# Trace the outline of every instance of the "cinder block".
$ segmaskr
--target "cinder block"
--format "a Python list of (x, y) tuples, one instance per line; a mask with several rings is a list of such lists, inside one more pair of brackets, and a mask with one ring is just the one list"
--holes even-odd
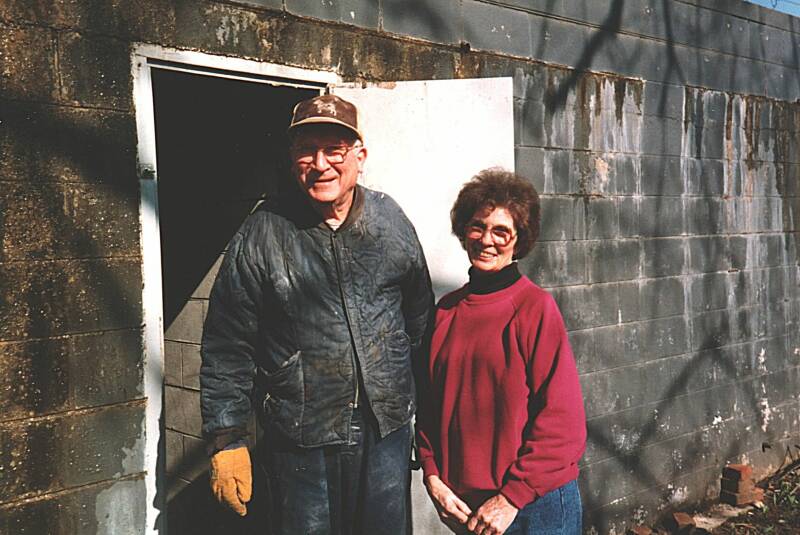
[(141, 335), (139, 329), (128, 331), (117, 331), (72, 337), (7, 343), (0, 343), (0, 420), (11, 420), (133, 400), (142, 398)]
[(728, 298), (729, 292), (728, 281), (729, 277), (728, 273), (712, 273), (691, 278), (691, 307), (694, 312), (712, 310), (726, 308), (728, 305)]
[(590, 241), (586, 250), (588, 263), (587, 282), (592, 283), (612, 282), (636, 279), (639, 275), (639, 265), (640, 257), (638, 240), (615, 240), (611, 241)]
[(582, 59), (584, 52), (593, 35), (592, 29), (582, 24), (534, 15), (530, 15), (530, 27), (531, 49), (533, 57), (537, 59), (562, 65), (577, 65)]
[(617, 195), (634, 195), (641, 192), (641, 185), (643, 180), (644, 174), (641, 163), (640, 158), (637, 156), (618, 154), (611, 160), (615, 181), (615, 191)]
[(619, 296), (617, 284), (597, 284), (590, 286), (556, 288), (551, 292), (558, 303), (568, 330), (572, 330), (613, 324), (617, 322)]
[(681, 159), (677, 157), (647, 156), (641, 156), (641, 193), (644, 195), (663, 195), (670, 196), (681, 195), (684, 191), (683, 180), (681, 168)]
[(461, 3), (456, 0), (448, 0), (437, 2), (417, 2), (413, 4), (399, 0), (385, 0), (382, 4), (383, 29), (388, 32), (407, 35), (445, 44), (459, 43), (462, 38), (461, 29)]
[(689, 350), (688, 335), (686, 329), (686, 319), (682, 316), (671, 317), (639, 322), (638, 326), (639, 342), (639, 347), (646, 351), (646, 359), (654, 359), (683, 354)]
[(669, 118), (648, 116), (644, 116), (642, 127), (642, 139), (641, 150), (644, 155), (652, 155), (681, 156), (683, 133), (683, 122)]
[(687, 231), (690, 234), (722, 234), (726, 229), (726, 214), (727, 202), (721, 199), (706, 197), (686, 199)]
[(0, 340), (16, 340), (29, 337), (45, 338), (62, 334), (130, 328), (141, 326), (141, 266), (138, 258), (68, 261), (52, 263), (18, 263), (0, 264), (0, 326)]
[[(98, 34), (133, 38), (150, 42), (172, 42), (175, 19), (173, 0), (149, 0), (146, 10), (135, 0), (120, 0), (114, 3), (104, 2), (82, 2), (60, 1), (54, 2), (25, 0), (6, 0), (0, 6), (0, 19), (54, 28), (66, 28), (88, 30)], [(243, 2), (256, 2), (260, 0), (243, 0)]]
[(136, 474), (144, 471), (144, 452), (140, 445), (143, 439), (144, 403), (107, 407), (88, 413), (67, 413), (48, 418), (21, 420), (0, 424), (0, 442), (3, 446), (0, 456), (0, 467), (7, 476), (0, 488), (0, 501), (4, 502), (90, 484), (122, 476)]
[(34, 500), (19, 502), (0, 511), (0, 529), (4, 528), (3, 533), (26, 535), (50, 534), (57, 535), (84, 533), (88, 530), (94, 533), (105, 533), (126, 534), (141, 533), (147, 529), (146, 518), (147, 492), (143, 476), (119, 481), (115, 479), (110, 481), (44, 497)]
[(202, 423), (200, 409), (200, 400), (198, 392), (190, 390), (169, 386), (165, 386), (165, 423), (166, 427), (184, 434), (188, 434), (197, 437), (202, 437), (201, 427)]
[(619, 206), (616, 199), (606, 199), (592, 198), (590, 199), (581, 199), (576, 206), (576, 211), (579, 216), (583, 214), (585, 223), (585, 235), (587, 239), (607, 239), (616, 237), (619, 233)]
[(579, 175), (575, 171), (573, 164), (573, 159), (579, 156), (571, 151), (558, 149), (552, 150), (545, 150), (543, 156), (543, 168), (545, 184), (545, 193), (566, 194), (575, 192), (578, 188)]
[(679, 85), (664, 84), (647, 81), (644, 87), (644, 106), (643, 113), (647, 115), (653, 115), (682, 120), (684, 108), (684, 97), (685, 91), (683, 86)]
[(556, 242), (545, 242), (538, 244), (529, 256), (520, 261), (521, 269), (537, 284), (547, 287), (576, 284), (582, 284), (586, 282), (586, 248), (584, 243), (572, 241), (560, 241)]
[(200, 346), (195, 344), (182, 344), (182, 354), (183, 358), (182, 363), (182, 383), (185, 388), (189, 388), (199, 390), (200, 386), (199, 381), (199, 377), (201, 362)]
[(71, 405), (68, 361), (69, 343), (62, 339), (8, 343), (0, 343), (0, 420), (7, 420), (63, 410)]
[(322, 2), (311, 0), (286, 0), (286, 10), (291, 13), (302, 16), (306, 16), (324, 20), (330, 20), (367, 28), (377, 29), (379, 21), (379, 7), (377, 3), (366, 0), (333, 0), (326, 2)]
[(144, 398), (142, 357), (143, 353), (143, 343), (141, 330), (137, 327), (133, 329), (113, 331), (75, 337), (70, 341), (70, 377), (71, 395), (75, 408), (102, 406)]
[(645, 237), (654, 237), (677, 236), (684, 233), (684, 200), (679, 197), (663, 197), (642, 197), (639, 202), (639, 226), (640, 234)]
[(77, 33), (64, 33), (59, 36), (59, 71), (63, 96), (68, 103), (84, 106), (129, 110), (132, 106), (132, 80), (130, 72), (130, 45), (126, 42), (115, 39), (103, 38), (94, 36), (90, 37)]
[(711, 196), (720, 196), (724, 194), (725, 180), (725, 166), (726, 162), (723, 160), (717, 160), (690, 158), (682, 159), (686, 175), (687, 193), (696, 195)]
[(91, 258), (120, 255), (136, 255), (140, 254), (138, 210), (139, 199), (133, 187), (126, 192), (99, 185), (69, 185), (35, 182), (19, 182), (5, 185), (0, 192), (0, 211), (5, 215), (0, 222), (0, 232), (4, 237), (0, 250), (0, 261), (65, 258)]
[(546, 187), (544, 169), (544, 149), (534, 147), (518, 146), (515, 149), (515, 172), (521, 176), (525, 177), (532, 183), (539, 194), (546, 194)]
[(645, 239), (641, 240), (642, 250), (642, 276), (649, 278), (683, 274), (686, 266), (686, 241), (682, 238), (659, 238), (657, 239)]
[(671, 277), (643, 280), (640, 284), (640, 309), (642, 318), (656, 318), (683, 314), (685, 305), (684, 286), (683, 278), (678, 277)]
[(183, 457), (183, 436), (179, 433), (170, 429), (165, 429), (166, 443), (166, 471), (168, 475), (174, 476), (177, 472)]
[(574, 200), (568, 197), (541, 197), (541, 220), (540, 241), (563, 240), (572, 240), (574, 236), (575, 219), (574, 206)]
[(518, 110), (519, 118), (518, 126), (519, 132), (519, 143), (525, 146), (532, 146), (541, 147), (548, 144), (545, 132), (545, 105), (543, 102), (526, 99), (519, 100), (515, 99), (515, 111)]
[(510, 8), (486, 4), (472, 0), (463, 0), (463, 11), (464, 39), (475, 49), (499, 52), (518, 56), (531, 57), (531, 29), (527, 14)]
[(728, 345), (731, 341), (732, 336), (731, 327), (731, 319), (730, 312), (726, 309), (708, 312), (698, 315), (692, 318), (691, 322), (692, 326), (692, 350), (699, 350), (706, 349)]
[[(699, 273), (726, 270), (733, 266), (731, 259), (731, 252), (728, 239), (723, 236), (710, 236), (704, 237), (688, 238), (689, 250), (689, 268), (691, 272)], [(744, 249), (744, 254), (746, 257), (746, 242), (738, 241), (737, 245), (740, 249)]]
[(526, 63), (515, 69), (514, 74), (514, 98), (543, 102), (547, 86), (547, 73), (548, 67), (538, 64)]
[[(4, 126), (0, 130), (0, 173), (8, 182), (21, 180), (82, 183), (99, 182), (115, 186), (120, 193), (138, 192), (136, 171), (136, 135), (135, 124), (130, 116), (106, 111), (80, 109), (13, 102), (4, 102), (0, 109), (0, 120)], [(131, 195), (139, 198), (137, 193)]]
[(0, 98), (47, 101), (52, 102), (58, 99), (57, 76), (55, 69), (54, 33), (47, 29), (31, 27), (17, 28), (0, 25), (0, 58), (2, 58), (2, 69), (0, 73)]
[(215, 280), (223, 259), (223, 256), (219, 256), (198, 285), (190, 297), (197, 299), (208, 299), (210, 295), (211, 289)]
[(180, 476), (189, 481), (194, 481), (207, 475), (209, 468), (209, 460), (206, 448), (206, 444), (204, 440), (187, 435), (183, 435), (183, 455), (180, 470)]
[(639, 224), (639, 215), (640, 199), (634, 198), (623, 197), (618, 199), (619, 217), (619, 233), (620, 237), (634, 237), (640, 235)]
[(199, 344), (202, 337), (202, 330), (204, 319), (203, 300), (189, 299), (170, 325), (166, 325), (164, 338), (173, 341)]
[(182, 353), (181, 348), (183, 344), (173, 341), (165, 340), (164, 345), (164, 382), (169, 385), (176, 386), (182, 386), (182, 378), (181, 374), (182, 362)]

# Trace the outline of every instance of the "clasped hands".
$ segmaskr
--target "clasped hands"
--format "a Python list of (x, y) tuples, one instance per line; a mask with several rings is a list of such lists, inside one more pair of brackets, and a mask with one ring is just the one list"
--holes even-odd
[(502, 494), (498, 494), (487, 500), (473, 513), (468, 505), (455, 494), (438, 476), (432, 475), (425, 478), (425, 486), (444, 524), (455, 533), (473, 533), (477, 535), (502, 535), (511, 524), (518, 513), (518, 509), (507, 500)]

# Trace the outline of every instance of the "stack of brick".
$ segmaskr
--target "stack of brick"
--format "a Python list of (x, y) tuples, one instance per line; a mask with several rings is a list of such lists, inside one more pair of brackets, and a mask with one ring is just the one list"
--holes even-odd
[(763, 489), (756, 487), (752, 475), (752, 467), (742, 464), (732, 464), (725, 467), (722, 472), (721, 485), (720, 500), (725, 503), (735, 506), (740, 506), (755, 503), (763, 500), (764, 493)]
[(677, 534), (687, 534), (692, 532), (692, 530), (695, 526), (695, 522), (692, 516), (682, 512), (676, 512), (671, 515), (665, 520), (665, 524), (670, 533)]

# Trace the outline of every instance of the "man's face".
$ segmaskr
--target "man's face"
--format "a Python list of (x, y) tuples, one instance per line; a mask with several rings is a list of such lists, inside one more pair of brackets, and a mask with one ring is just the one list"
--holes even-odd
[(351, 135), (347, 129), (334, 125), (304, 125), (298, 132), (290, 148), (293, 173), (302, 188), (312, 200), (322, 203), (333, 203), (344, 200), (352, 193), (366, 158), (366, 150), (358, 139)]

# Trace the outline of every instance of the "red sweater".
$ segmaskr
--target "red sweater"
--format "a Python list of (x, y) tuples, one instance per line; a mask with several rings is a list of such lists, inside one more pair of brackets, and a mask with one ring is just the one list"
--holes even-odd
[(437, 475), (473, 508), (500, 491), (517, 509), (576, 478), (578, 473), (577, 464), (585, 448), (586, 434), (584, 407), (575, 363), (561, 315), (552, 297), (524, 276), (507, 288), (485, 295), (471, 294), (466, 286), (442, 298), (438, 305), (428, 368), (428, 384), (420, 384), (420, 407), (417, 417), (417, 438), (420, 457), (425, 475)]

